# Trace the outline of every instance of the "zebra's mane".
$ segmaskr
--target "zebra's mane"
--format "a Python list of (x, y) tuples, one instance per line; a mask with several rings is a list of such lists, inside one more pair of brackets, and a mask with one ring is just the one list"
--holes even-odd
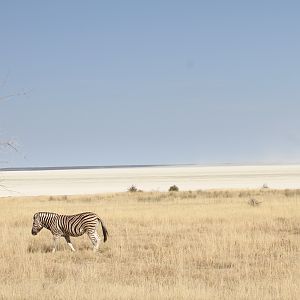
[(40, 216), (52, 216), (59, 215), (57, 213), (49, 212), (38, 212), (37, 214)]

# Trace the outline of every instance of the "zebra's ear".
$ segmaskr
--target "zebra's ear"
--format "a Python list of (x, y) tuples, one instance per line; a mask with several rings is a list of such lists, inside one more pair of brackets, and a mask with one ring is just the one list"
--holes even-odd
[(35, 220), (37, 218), (38, 214), (39, 213), (35, 213), (33, 216), (33, 220)]

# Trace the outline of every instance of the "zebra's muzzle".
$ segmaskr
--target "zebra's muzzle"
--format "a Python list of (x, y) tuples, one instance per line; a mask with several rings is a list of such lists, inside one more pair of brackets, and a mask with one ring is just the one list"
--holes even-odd
[(32, 232), (31, 230), (32, 235), (37, 235), (37, 232), (36, 231), (32, 229)]

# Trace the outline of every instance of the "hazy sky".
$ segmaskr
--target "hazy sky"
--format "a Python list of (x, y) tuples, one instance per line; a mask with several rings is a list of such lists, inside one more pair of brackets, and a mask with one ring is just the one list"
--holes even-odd
[(32, 166), (190, 163), (300, 162), (300, 1), (89, 1), (28, 1), (0, 1), (0, 95), (4, 96), (25, 90), (30, 92), (25, 96), (19, 96), (0, 102), (0, 140), (13, 139), (18, 145), (19, 153), (2, 149), (0, 153), (1, 167)]

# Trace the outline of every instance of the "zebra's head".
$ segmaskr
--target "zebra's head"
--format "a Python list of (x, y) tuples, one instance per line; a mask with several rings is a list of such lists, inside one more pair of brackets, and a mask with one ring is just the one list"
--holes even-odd
[(31, 230), (32, 234), (33, 235), (37, 235), (38, 233), (43, 227), (40, 217), (40, 214), (39, 213), (35, 213), (33, 217), (33, 221), (32, 232)]

